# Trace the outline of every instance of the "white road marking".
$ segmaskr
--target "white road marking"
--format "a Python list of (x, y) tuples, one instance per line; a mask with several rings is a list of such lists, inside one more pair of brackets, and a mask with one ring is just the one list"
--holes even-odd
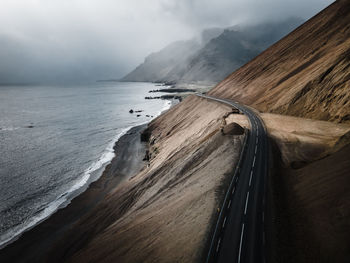
[[(256, 139), (255, 154), (253, 162), (253, 168), (255, 164), (255, 162), (257, 149), (257, 145), (259, 141), (259, 129), (258, 122), (260, 122), (260, 120), (254, 116), (245, 111), (241, 109), (241, 111), (251, 119), (253, 120), (252, 123), (253, 127), (255, 123), (257, 131)], [(240, 263), (241, 261), (241, 255), (243, 242), (243, 238), (245, 226), (244, 222), (242, 225), (241, 233), (239, 250), (238, 261)], [(222, 102), (232, 105), (234, 104), (232, 103), (227, 100), (217, 99), (213, 99)], [(247, 206), (249, 198), (249, 191), (247, 194), (245, 208), (245, 213), (246, 215)], [(221, 241), (221, 237), (218, 241), (217, 248), (216, 252), (218, 252), (220, 245)], [(250, 187), (251, 183), (253, 171), (251, 171), (250, 179), (249, 181), (249, 185)], [(263, 230), (263, 240), (265, 246), (265, 233)], [(263, 132), (267, 132), (264, 126), (262, 126)], [(223, 223), (223, 227), (225, 226), (226, 218), (226, 216)], [(228, 208), (229, 208), (231, 204), (231, 200), (229, 200)], [(264, 213), (263, 211), (262, 217), (263, 223), (264, 221)], [(235, 190), (235, 188), (233, 188), (232, 193), (233, 194)], [(238, 172), (240, 172), (240, 170), (238, 167)], [(236, 183), (238, 179), (236, 176)], [(263, 200), (263, 203), (265, 203), (265, 200)], [(263, 260), (264, 260), (265, 263), (265, 257)], [(202, 96), (200, 97), (204, 97), (206, 96)], [(239, 109), (237, 106), (235, 107)], [(247, 147), (247, 143), (245, 146)]]
[(256, 143), (255, 150), (255, 155), (257, 152), (257, 147), (258, 145)]
[(232, 195), (233, 195), (235, 191), (235, 186), (232, 190)]
[(249, 182), (249, 186), (251, 186), (252, 177), (253, 173), (253, 170), (251, 170)]
[(231, 204), (231, 200), (229, 200), (228, 207), (226, 208), (230, 208)]
[(246, 215), (248, 203), (249, 197), (249, 193), (250, 195), (249, 190), (246, 197), (245, 207), (244, 214), (245, 215)]
[(264, 216), (265, 218), (264, 214), (264, 210), (262, 214), (262, 220), (264, 224)]
[(244, 228), (244, 224), (243, 222), (242, 227), (240, 241), (239, 252), (238, 259), (238, 263), (240, 262), (241, 258), (241, 253), (243, 240)]
[(217, 253), (219, 249), (220, 248), (221, 238), (219, 238), (216, 250)]
[(265, 245), (266, 244), (265, 231), (263, 231), (263, 244)]
[(222, 225), (222, 228), (226, 227), (225, 226), (226, 221), (227, 217), (225, 217)]

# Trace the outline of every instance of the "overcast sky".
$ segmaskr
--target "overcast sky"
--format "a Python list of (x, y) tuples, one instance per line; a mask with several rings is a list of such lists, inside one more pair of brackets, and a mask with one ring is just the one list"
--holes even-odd
[(268, 20), (280, 20), (291, 16), (308, 19), (334, 1), (328, 0), (0, 0), (0, 83), (15, 82), (19, 83), (30, 82), (71, 81), (84, 80), (91, 81), (96, 79), (117, 78), (122, 76), (143, 61), (144, 57), (151, 52), (159, 50), (172, 41), (191, 38), (203, 29), (211, 27), (228, 27), (236, 24), (257, 23)]

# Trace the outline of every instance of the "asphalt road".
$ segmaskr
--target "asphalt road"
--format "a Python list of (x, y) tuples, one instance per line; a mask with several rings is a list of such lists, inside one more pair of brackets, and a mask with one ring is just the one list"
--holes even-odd
[(268, 169), (268, 144), (266, 132), (263, 122), (251, 109), (247, 107), (230, 100), (217, 98), (198, 94), (197, 96), (229, 105), (238, 109), (247, 116), (251, 124), (251, 128), (247, 135), (244, 147), (241, 154), (241, 158), (236, 168), (236, 170), (226, 194), (220, 213), (207, 257), (207, 262), (265, 262), (265, 214), (265, 192)]

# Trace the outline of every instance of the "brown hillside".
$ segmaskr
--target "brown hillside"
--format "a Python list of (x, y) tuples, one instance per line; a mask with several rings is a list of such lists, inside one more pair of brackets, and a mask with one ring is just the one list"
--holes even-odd
[(210, 91), (210, 95), (235, 99), (264, 111), (337, 122), (350, 122), (350, 116), (350, 0), (341, 0), (334, 3), (261, 54), (253, 60), (234, 72)]

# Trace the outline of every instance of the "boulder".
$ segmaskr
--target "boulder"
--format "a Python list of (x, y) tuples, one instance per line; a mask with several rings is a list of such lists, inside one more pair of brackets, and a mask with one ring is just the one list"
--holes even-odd
[(238, 124), (234, 122), (224, 126), (221, 130), (221, 132), (225, 135), (240, 135), (244, 134), (244, 128), (242, 127)]
[(150, 138), (151, 134), (151, 130), (148, 128), (145, 129), (145, 130), (141, 132), (141, 141), (144, 142), (148, 142)]
[(232, 112), (231, 113), (235, 114), (239, 114), (240, 113), (239, 109), (235, 108), (232, 108)]
[(150, 155), (149, 150), (146, 150), (145, 157), (144, 155), (143, 161), (149, 161), (150, 159)]

